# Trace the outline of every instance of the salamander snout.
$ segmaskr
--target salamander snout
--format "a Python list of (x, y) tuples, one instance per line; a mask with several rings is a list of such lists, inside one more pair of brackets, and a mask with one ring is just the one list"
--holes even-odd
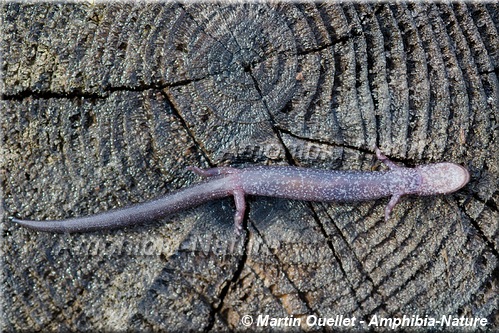
[(468, 170), (458, 164), (450, 163), (437, 163), (435, 164), (423, 165), (416, 167), (421, 176), (422, 182), (417, 192), (422, 195), (445, 194), (451, 193), (457, 191), (468, 183), (470, 179), (470, 176)]

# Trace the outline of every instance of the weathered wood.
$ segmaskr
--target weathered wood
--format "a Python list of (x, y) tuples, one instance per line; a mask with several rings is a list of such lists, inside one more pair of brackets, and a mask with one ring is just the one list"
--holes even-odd
[[(495, 4), (354, 3), (190, 4), (172, 2), (161, 4), (4, 4), (2, 8), (2, 146), (1, 171), (3, 208), (1, 328), (6, 331), (98, 330), (207, 331), (250, 330), (241, 324), (243, 315), (299, 318), (346, 316), (368, 321), (375, 315), (393, 317), (418, 315), (439, 318), (444, 315), (488, 318), (490, 331), (499, 329), (498, 299), (499, 269), (499, 145), (498, 130), (499, 6)], [(396, 207), (389, 222), (383, 220), (384, 201), (359, 203), (309, 203), (268, 198), (250, 198), (244, 236), (234, 242), (232, 220), (234, 207), (231, 198), (215, 201), (146, 226), (88, 234), (55, 235), (25, 230), (6, 221), (9, 214), (36, 219), (59, 218), (90, 214), (152, 198), (197, 181), (197, 177), (185, 171), (186, 166), (277, 164), (323, 168), (367, 170), (373, 166), (372, 146), (376, 143), (393, 159), (411, 165), (447, 160), (468, 166), (472, 179), (466, 189), (446, 197), (408, 198)], [(304, 324), (289, 330), (313, 330)], [(368, 329), (367, 323), (356, 328)]]

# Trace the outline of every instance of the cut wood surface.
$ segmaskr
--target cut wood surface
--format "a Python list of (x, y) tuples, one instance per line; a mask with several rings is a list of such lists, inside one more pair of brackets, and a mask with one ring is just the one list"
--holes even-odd
[[(3, 198), (1, 331), (272, 331), (276, 328), (256, 325), (258, 316), (301, 319), (301, 325), (277, 328), (290, 331), (391, 330), (367, 324), (374, 318), (428, 317), (440, 320), (442, 316), (485, 318), (489, 324), (472, 330), (499, 330), (499, 82), (499, 5), (495, 3), (274, 3), (248, 4), (167, 2), (169, 3), (100, 3), (96, 4), (2, 3), (2, 50), (1, 181)], [(233, 198), (213, 201), (149, 224), (120, 230), (75, 234), (53, 234), (28, 230), (8, 222), (8, 215), (40, 220), (83, 216), (139, 202), (188, 186), (200, 179), (185, 167), (285, 165), (344, 170), (384, 169), (372, 155), (375, 143), (387, 155), (406, 166), (446, 161), (462, 164), (471, 172), (469, 185), (449, 196), (405, 197), (386, 223), (382, 214), (388, 199), (349, 203), (314, 203), (262, 197), (249, 197), (243, 235), (236, 239), (233, 232)], [(357, 320), (355, 327), (307, 326), (306, 317), (333, 318), (339, 315)], [(245, 314), (253, 317), (255, 323), (244, 327)]]

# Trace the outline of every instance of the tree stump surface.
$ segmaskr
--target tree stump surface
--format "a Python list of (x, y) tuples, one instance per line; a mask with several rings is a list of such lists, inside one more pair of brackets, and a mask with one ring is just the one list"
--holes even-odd
[[(342, 3), (232, 4), (171, 2), (167, 3), (43, 4), (6, 3), (2, 5), (2, 143), (1, 174), (3, 202), (1, 330), (58, 331), (273, 331), (272, 326), (256, 327), (257, 315), (302, 318), (302, 326), (282, 328), (291, 331), (317, 331), (323, 327), (305, 325), (307, 316), (326, 318), (341, 315), (367, 321), (355, 329), (385, 331), (391, 328), (366, 325), (375, 316), (390, 318), (412, 316), (439, 318), (444, 315), (487, 318), (489, 326), (477, 330), (498, 330), (499, 240), (499, 146), (498, 133), (499, 5), (491, 3)], [(86, 215), (141, 202), (197, 182), (199, 178), (185, 170), (187, 166), (293, 165), (325, 169), (364, 170), (383, 168), (374, 162), (373, 145), (398, 162), (411, 166), (448, 160), (468, 167), (472, 179), (464, 189), (447, 196), (403, 198), (387, 222), (382, 218), (387, 199), (349, 203), (314, 203), (262, 197), (249, 197), (244, 234), (236, 240), (233, 233), (233, 198), (216, 200), (149, 224), (121, 230), (76, 234), (55, 234), (31, 231), (8, 222), (9, 215), (42, 220)], [(241, 323), (245, 315), (252, 315), (256, 322), (248, 328)]]

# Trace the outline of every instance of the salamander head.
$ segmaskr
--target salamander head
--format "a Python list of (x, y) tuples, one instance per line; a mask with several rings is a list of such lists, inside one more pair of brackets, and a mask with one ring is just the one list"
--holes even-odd
[(469, 172), (462, 166), (452, 163), (438, 163), (434, 164), (422, 165), (415, 168), (419, 173), (421, 177), (421, 183), (416, 193), (422, 195), (447, 194), (457, 191), (468, 183), (470, 178)]

